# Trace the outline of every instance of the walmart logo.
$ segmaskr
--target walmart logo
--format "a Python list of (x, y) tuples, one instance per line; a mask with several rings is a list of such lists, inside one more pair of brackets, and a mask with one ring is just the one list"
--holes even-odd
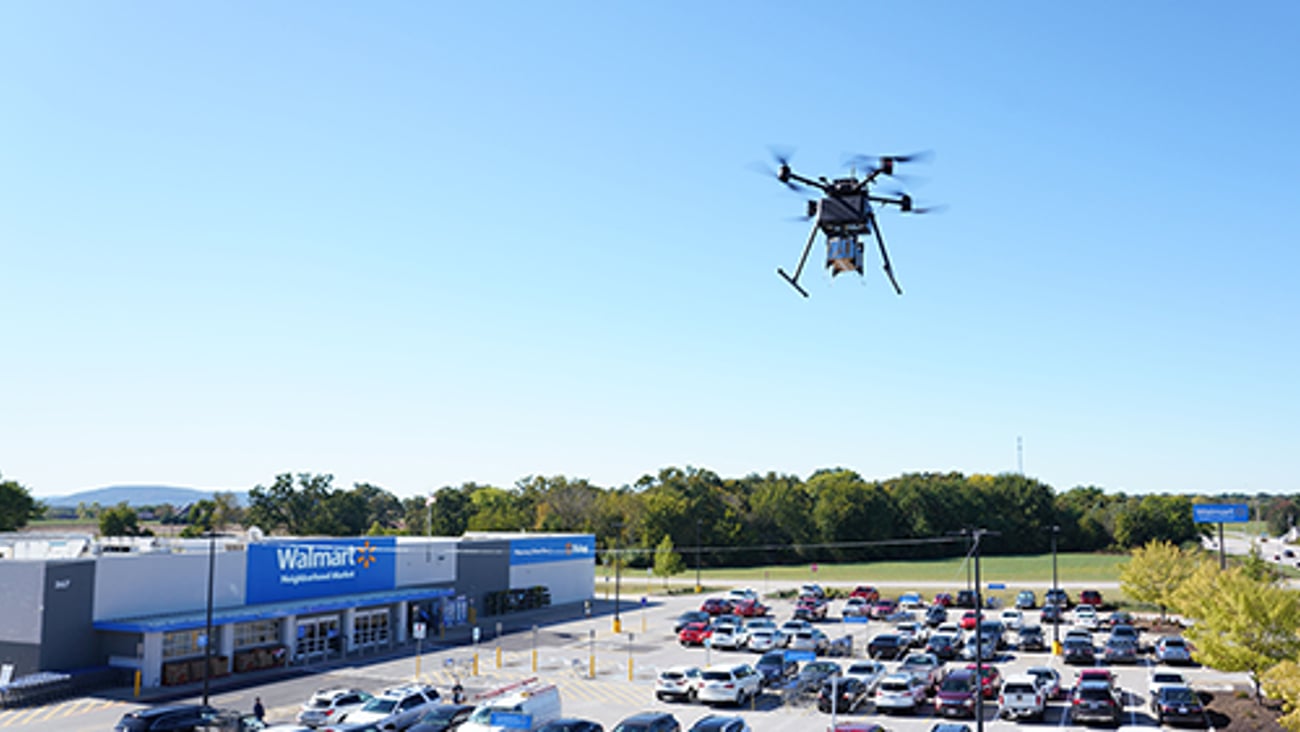
[(369, 540), (366, 540), (362, 546), (356, 548), (356, 563), (369, 570), (371, 565), (377, 561), (375, 554), (375, 547), (372, 546)]

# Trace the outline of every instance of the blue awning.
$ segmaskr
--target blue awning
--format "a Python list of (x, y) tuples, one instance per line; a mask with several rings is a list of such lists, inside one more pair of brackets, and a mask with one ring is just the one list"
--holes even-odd
[[(216, 626), (286, 617), (317, 614), (347, 609), (453, 596), (454, 589), (445, 588), (407, 588), (343, 596), (319, 598), (261, 605), (214, 609), (212, 624)], [(199, 611), (96, 621), (92, 626), (98, 631), (137, 633), (166, 632), (201, 629), (207, 626), (206, 610)]]

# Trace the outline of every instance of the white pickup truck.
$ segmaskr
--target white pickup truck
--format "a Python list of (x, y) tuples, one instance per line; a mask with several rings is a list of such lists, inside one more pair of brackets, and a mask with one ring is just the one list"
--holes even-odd
[(1035, 677), (1027, 674), (1010, 675), (1004, 682), (998, 696), (999, 706), (998, 711), (999, 717), (1010, 719), (1019, 719), (1026, 718), (1042, 720), (1044, 716), (1047, 702), (1045, 694), (1036, 681)]

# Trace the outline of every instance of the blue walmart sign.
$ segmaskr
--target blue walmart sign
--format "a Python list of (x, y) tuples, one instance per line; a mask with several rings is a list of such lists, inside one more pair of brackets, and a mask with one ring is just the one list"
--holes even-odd
[(362, 539), (311, 539), (255, 543), (248, 545), (246, 603), (255, 604), (393, 589), (395, 585), (396, 541), (391, 537), (371, 537)]
[(559, 537), (542, 537), (523, 539), (511, 539), (510, 544), (510, 564), (514, 565), (564, 561), (584, 559), (594, 561), (595, 553), (595, 537), (590, 535)]

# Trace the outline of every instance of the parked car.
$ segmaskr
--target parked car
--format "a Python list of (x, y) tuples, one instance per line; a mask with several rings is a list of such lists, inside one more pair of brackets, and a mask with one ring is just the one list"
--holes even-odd
[(1017, 646), (1019, 651), (1042, 651), (1046, 649), (1045, 636), (1041, 626), (1035, 625), (1027, 625), (1021, 627), (1017, 634), (1018, 641)]
[(1014, 608), (1010, 608), (1002, 611), (999, 618), (1004, 627), (1011, 630), (1018, 630), (1024, 623), (1024, 615), (1023, 611)]
[(746, 721), (740, 716), (707, 715), (694, 723), (688, 732), (751, 732), (751, 729)]
[(679, 723), (673, 715), (662, 712), (651, 712), (647, 711), (635, 714), (622, 720), (613, 728), (613, 732), (680, 732), (681, 728)]
[(842, 669), (838, 663), (827, 661), (815, 661), (804, 664), (800, 669), (795, 679), (795, 688), (801, 693), (811, 694), (816, 692), (827, 679), (844, 675)]
[(732, 613), (734, 607), (732, 602), (726, 598), (718, 597), (713, 597), (705, 600), (702, 604), (700, 610), (712, 616)]
[(537, 729), (536, 732), (605, 732), (602, 724), (593, 721), (577, 718), (560, 718), (546, 723)]
[(892, 615), (899, 609), (896, 601), (890, 598), (881, 597), (873, 604), (871, 613), (873, 618), (884, 619)]
[(696, 666), (675, 666), (658, 672), (655, 684), (655, 697), (662, 701), (669, 701), (678, 700), (693, 701), (697, 698), (699, 688), (702, 682), (701, 669)]
[(1154, 654), (1157, 662), (1173, 665), (1184, 665), (1192, 663), (1191, 648), (1181, 636), (1165, 636), (1156, 640), (1154, 647)]
[[(475, 708), (473, 705), (459, 704), (440, 704), (422, 714), (412, 727), (408, 728), (407, 732), (448, 732), (455, 729), (468, 719)], [(585, 732), (580, 729), (564, 729), (562, 730), (552, 730), (552, 732)], [(601, 729), (595, 732), (603, 732)]]
[(901, 609), (910, 610), (919, 610), (924, 608), (925, 604), (920, 593), (914, 592), (902, 593), (898, 599), (898, 604)]
[(854, 640), (852, 634), (846, 634), (837, 638), (831, 640), (828, 646), (824, 652), (824, 655), (832, 657), (851, 657), (853, 654), (853, 648)]
[(1119, 638), (1130, 641), (1135, 645), (1139, 645), (1139, 632), (1135, 626), (1128, 624), (1121, 624), (1112, 626), (1109, 635), (1110, 638)]
[(739, 603), (748, 600), (755, 600), (759, 599), (759, 593), (752, 588), (733, 588), (727, 592), (727, 598), (734, 603)]
[(1090, 605), (1099, 610), (1103, 605), (1103, 600), (1101, 592), (1097, 590), (1083, 590), (1080, 594), (1079, 603)]
[(679, 642), (681, 646), (703, 645), (705, 641), (711, 637), (713, 631), (711, 626), (705, 623), (696, 622), (688, 624), (679, 632), (678, 637)]
[(1019, 674), (1007, 677), (998, 695), (998, 714), (1000, 718), (1042, 720), (1045, 715), (1048, 699), (1047, 693), (1038, 685), (1037, 677), (1027, 674)]
[(977, 600), (977, 595), (975, 590), (959, 590), (956, 596), (956, 600), (955, 605), (960, 608), (967, 608), (971, 609), (975, 608)]
[(1017, 593), (1015, 603), (1015, 607), (1022, 610), (1033, 609), (1037, 606), (1037, 598), (1035, 594), (1032, 590), (1022, 590)]
[(848, 713), (854, 712), (869, 699), (870, 693), (867, 686), (861, 680), (851, 677), (832, 677), (824, 681), (818, 692), (817, 703), (819, 710), (825, 712)]
[(935, 604), (927, 608), (924, 621), (927, 626), (933, 628), (938, 626), (947, 621), (948, 615), (946, 607), (940, 604)]
[(1056, 669), (1050, 666), (1034, 666), (1026, 669), (1026, 674), (1034, 677), (1039, 688), (1043, 690), (1048, 699), (1055, 699), (1065, 697), (1067, 690), (1062, 687), (1060, 674)]
[(932, 689), (936, 687), (943, 676), (943, 662), (933, 654), (922, 652), (912, 652), (907, 654), (897, 668), (897, 672), (904, 673), (909, 673), (921, 679), (925, 682), (927, 689)]
[(789, 642), (789, 649), (796, 650), (812, 651), (817, 655), (825, 654), (828, 650), (830, 645), (829, 639), (822, 631), (815, 629), (798, 631)]
[(219, 713), (217, 709), (206, 705), (186, 704), (176, 704), (137, 710), (124, 714), (115, 727), (115, 732), (144, 732), (184, 730), (215, 719)]
[(841, 618), (856, 617), (869, 617), (871, 608), (870, 601), (862, 597), (850, 597), (845, 603), (841, 611)]
[(1209, 727), (1207, 715), (1198, 695), (1189, 686), (1162, 686), (1157, 693), (1152, 694), (1150, 703), (1152, 711), (1160, 725), (1168, 723), (1186, 723), (1204, 727)]
[(673, 633), (679, 633), (687, 625), (693, 623), (709, 623), (711, 616), (702, 610), (691, 610), (682, 613), (675, 619)]
[(926, 652), (931, 653), (943, 660), (952, 660), (960, 654), (961, 648), (959, 637), (949, 633), (935, 633), (930, 636), (925, 646)]
[(1162, 687), (1169, 686), (1188, 686), (1186, 679), (1180, 673), (1157, 667), (1152, 667), (1148, 673), (1148, 696), (1154, 697)]
[(1063, 661), (1067, 664), (1082, 664), (1091, 665), (1095, 660), (1095, 649), (1092, 643), (1076, 637), (1075, 638), (1067, 637), (1063, 643)]
[(762, 677), (753, 667), (748, 664), (710, 666), (702, 671), (702, 684), (696, 696), (699, 700), (708, 704), (727, 703), (742, 705), (756, 698), (761, 690)]
[(906, 652), (907, 646), (902, 637), (895, 633), (883, 633), (877, 635), (870, 640), (868, 646), (868, 657), (875, 659), (896, 659)]
[(1103, 646), (1103, 658), (1107, 664), (1126, 663), (1131, 664), (1137, 662), (1137, 644), (1132, 640), (1120, 637), (1110, 636)]
[(1071, 723), (1099, 722), (1116, 726), (1120, 724), (1122, 713), (1122, 701), (1118, 691), (1111, 685), (1097, 681), (1084, 681), (1074, 688), (1069, 707), (1069, 719)]
[(822, 599), (826, 599), (826, 594), (824, 590), (819, 584), (813, 583), (809, 584), (804, 584), (800, 586), (799, 593), (799, 597), (810, 596)]
[[(979, 664), (978, 668), (980, 675), (982, 694), (987, 699), (996, 697), (1001, 685), (1001, 674), (996, 666), (987, 664)], [(965, 668), (974, 672), (977, 668), (977, 664), (968, 664)]]
[(359, 724), (372, 723), (378, 726), (391, 726), (397, 729), (404, 729), (412, 725), (425, 713), (437, 706), (439, 702), (439, 692), (431, 686), (421, 684), (388, 688), (374, 696), (358, 709), (347, 714), (345, 721), (350, 724)]
[(1061, 588), (1047, 590), (1044, 597), (1044, 606), (1051, 605), (1057, 606), (1068, 609), (1071, 605), (1069, 596), (1067, 591)]
[(743, 627), (734, 625), (726, 625), (715, 628), (711, 636), (711, 644), (713, 648), (729, 650), (736, 650), (743, 649), (748, 641), (748, 634)]
[(771, 629), (757, 629), (750, 633), (747, 645), (748, 650), (755, 652), (765, 652), (775, 648), (779, 648), (785, 646), (785, 641), (784, 637), (779, 631)]
[(940, 716), (953, 716), (974, 717), (976, 702), (976, 677), (974, 672), (966, 669), (958, 669), (949, 673), (940, 684), (934, 700), (934, 710)]
[(874, 699), (876, 710), (881, 713), (904, 712), (915, 712), (924, 702), (927, 694), (925, 682), (908, 673), (894, 673), (883, 678), (878, 686)]
[(792, 619), (782, 624), (779, 629), (784, 635), (786, 639), (786, 645), (788, 646), (791, 640), (796, 633), (802, 630), (808, 630), (812, 629), (812, 625), (808, 621), (799, 619)]
[(1122, 625), (1133, 625), (1134, 618), (1130, 612), (1119, 610), (1112, 612), (1100, 621), (1104, 626), (1112, 627)]
[(860, 585), (851, 590), (850, 597), (855, 597), (862, 598), (869, 603), (874, 603), (880, 596), (878, 591), (875, 587), (868, 585)]
[(799, 670), (798, 662), (788, 659), (783, 651), (769, 651), (760, 657), (755, 666), (761, 677), (761, 684), (765, 686), (779, 686), (792, 679), (796, 676)]
[(947, 608), (954, 605), (955, 601), (953, 595), (947, 592), (940, 592), (935, 595), (933, 604)]
[(753, 617), (759, 617), (767, 615), (770, 609), (767, 605), (756, 599), (746, 599), (736, 603), (733, 610), (735, 614), (746, 618)]
[(899, 622), (895, 627), (894, 632), (902, 637), (907, 646), (914, 648), (919, 647), (923, 647), (928, 637), (928, 629), (924, 626), (915, 622)]
[(794, 609), (794, 618), (806, 620), (811, 622), (825, 620), (827, 613), (827, 604), (825, 600), (810, 597), (806, 597), (801, 599)]
[(359, 709), (373, 697), (370, 693), (358, 689), (342, 687), (319, 690), (303, 703), (296, 717), (297, 723), (311, 727), (319, 727), (343, 719), (348, 713)]
[(1059, 605), (1045, 604), (1042, 608), (1040, 614), (1040, 621), (1043, 623), (1049, 623), (1058, 624), (1063, 622), (1064, 614), (1063, 608)]
[(860, 660), (852, 663), (844, 672), (844, 676), (860, 679), (867, 687), (869, 693), (873, 694), (879, 682), (887, 673), (886, 668), (883, 663), (875, 660)]
[(1090, 630), (1096, 630), (1099, 625), (1099, 616), (1094, 606), (1087, 604), (1080, 604), (1075, 607), (1073, 614), (1073, 624), (1078, 627), (1086, 628)]
[(978, 618), (976, 611), (972, 610), (968, 610), (962, 614), (959, 623), (962, 630), (971, 630), (975, 628)]

